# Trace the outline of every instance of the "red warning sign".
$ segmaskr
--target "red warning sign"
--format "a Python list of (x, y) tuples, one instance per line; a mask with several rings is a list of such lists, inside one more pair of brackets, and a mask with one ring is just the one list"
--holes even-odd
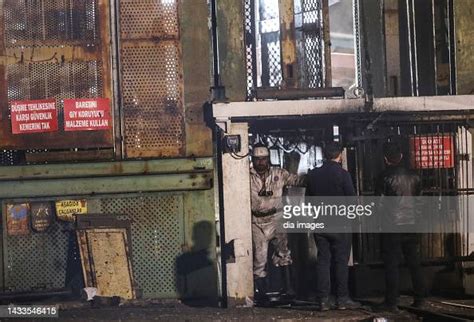
[(12, 130), (12, 134), (21, 134), (45, 132), (53, 132), (58, 130), (58, 118), (55, 99), (47, 99), (43, 100), (19, 101), (12, 101), (10, 111)]
[(64, 99), (64, 121), (65, 131), (83, 131), (106, 130), (111, 129), (111, 123), (110, 100), (106, 98), (96, 98), (92, 99)]
[(410, 138), (410, 144), (411, 164), (413, 168), (454, 168), (454, 154), (453, 135), (443, 135), (435, 134), (433, 135), (425, 135), (413, 137)]

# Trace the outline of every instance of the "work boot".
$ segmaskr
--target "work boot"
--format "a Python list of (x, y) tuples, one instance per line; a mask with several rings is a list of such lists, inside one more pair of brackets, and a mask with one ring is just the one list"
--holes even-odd
[(257, 305), (264, 303), (266, 300), (267, 284), (266, 277), (256, 277), (254, 280), (254, 298)]
[(332, 308), (331, 307), (330, 303), (329, 298), (322, 298), (317, 301), (317, 306), (319, 311), (328, 311)]
[(378, 304), (373, 307), (373, 311), (376, 312), (388, 312), (392, 313), (397, 314), (401, 313), (396, 304), (392, 304), (384, 302), (379, 304)]
[(344, 297), (339, 299), (336, 301), (336, 306), (338, 310), (348, 310), (357, 309), (361, 307), (361, 304), (352, 300), (348, 297)]
[(281, 267), (282, 276), (283, 274), (284, 288), (282, 294), (283, 297), (288, 300), (293, 299), (296, 297), (296, 293), (292, 287), (291, 272), (290, 266), (287, 266), (289, 265)]

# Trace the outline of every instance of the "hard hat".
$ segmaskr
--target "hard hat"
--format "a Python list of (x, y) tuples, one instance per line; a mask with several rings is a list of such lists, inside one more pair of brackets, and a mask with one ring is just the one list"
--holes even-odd
[(253, 148), (252, 155), (254, 157), (260, 158), (267, 157), (271, 154), (269, 154), (269, 150), (267, 147), (263, 146), (257, 146)]

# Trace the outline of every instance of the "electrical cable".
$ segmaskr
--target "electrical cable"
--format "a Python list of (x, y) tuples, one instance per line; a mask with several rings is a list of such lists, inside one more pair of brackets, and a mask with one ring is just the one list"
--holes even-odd
[(249, 156), (251, 154), (249, 153), (245, 154), (247, 155), (240, 155), (234, 152), (231, 152), (230, 154), (232, 158), (237, 159), (235, 160), (240, 160), (245, 158)]

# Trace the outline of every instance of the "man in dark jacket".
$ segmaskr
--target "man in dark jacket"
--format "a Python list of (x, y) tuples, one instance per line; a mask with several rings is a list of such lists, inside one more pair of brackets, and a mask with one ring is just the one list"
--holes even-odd
[[(317, 288), (316, 293), (317, 300), (321, 311), (325, 311), (330, 309), (329, 298), (331, 287), (331, 280), (330, 276), (331, 266), (331, 258), (334, 263), (336, 301), (336, 305), (338, 309), (345, 309), (359, 307), (358, 303), (351, 301), (349, 297), (348, 284), (348, 264), (350, 255), (352, 240), (352, 235), (349, 233), (319, 233), (314, 235), (317, 248), (316, 277)], [(342, 146), (336, 142), (329, 142), (324, 149), (324, 156), (326, 160), (320, 168), (315, 168), (308, 173), (308, 184), (306, 196), (354, 196), (356, 195), (350, 174), (341, 167), (342, 157)]]
[(403, 156), (399, 145), (387, 142), (384, 146), (384, 159), (387, 166), (385, 171), (377, 179), (375, 195), (388, 196), (388, 202), (384, 202), (382, 211), (385, 228), (390, 227), (400, 233), (382, 233), (382, 255), (385, 266), (385, 301), (377, 309), (396, 312), (399, 296), (399, 266), (402, 253), (410, 270), (414, 292), (414, 299), (413, 306), (420, 307), (424, 305), (425, 289), (420, 264), (420, 234), (409, 233), (417, 221), (416, 199), (412, 197), (421, 195), (421, 179), (417, 174), (405, 168), (401, 164)]

